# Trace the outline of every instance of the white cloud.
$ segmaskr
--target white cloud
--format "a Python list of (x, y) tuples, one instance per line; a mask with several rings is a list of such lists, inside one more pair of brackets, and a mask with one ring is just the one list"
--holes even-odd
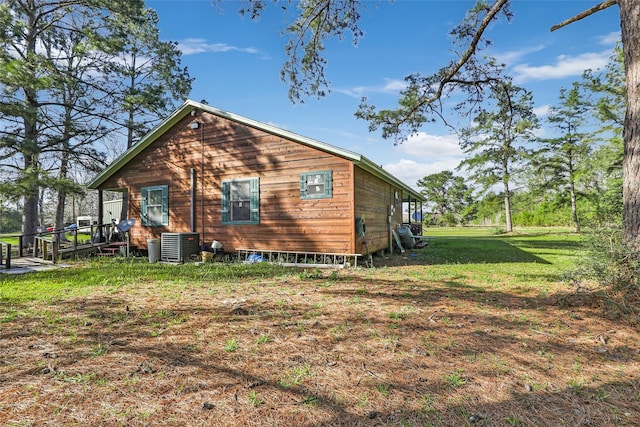
[(396, 162), (383, 165), (383, 168), (404, 182), (417, 190), (416, 182), (426, 176), (446, 170), (455, 171), (455, 169), (463, 159), (464, 155), (459, 146), (457, 137), (453, 135), (438, 136), (420, 132), (396, 147), (396, 151), (400, 152), (403, 156), (409, 156), (409, 159), (403, 158)]
[(380, 91), (383, 92), (387, 93), (392, 92), (398, 92), (406, 88), (407, 87), (407, 83), (403, 80), (391, 79), (385, 79), (385, 83), (382, 87)]
[(542, 80), (557, 79), (574, 76), (580, 76), (586, 69), (599, 69), (605, 67), (609, 61), (611, 53), (609, 49), (605, 51), (596, 53), (585, 53), (577, 56), (561, 55), (557, 57), (555, 63), (550, 65), (534, 66), (528, 64), (514, 65), (513, 70), (515, 74), (514, 81), (518, 83), (534, 80)]
[(209, 52), (219, 53), (230, 52), (237, 52), (253, 54), (260, 54), (259, 50), (253, 47), (243, 48), (222, 43), (208, 43), (206, 40), (198, 38), (189, 38), (179, 42), (178, 47), (183, 55), (190, 55)]
[(534, 114), (535, 114), (539, 117), (543, 117), (548, 115), (550, 110), (551, 106), (547, 104), (548, 105), (544, 105), (537, 107), (536, 106), (533, 110)]
[(435, 135), (431, 135), (424, 132), (420, 132), (410, 137), (404, 143), (397, 145), (397, 150), (404, 154), (406, 154), (418, 159), (434, 161), (447, 160), (455, 159), (458, 162), (464, 155), (459, 145), (457, 136), (452, 134), (443, 136)]
[(526, 47), (519, 50), (510, 51), (499, 53), (494, 53), (493, 55), (499, 63), (503, 63), (507, 65), (513, 64), (519, 60), (523, 57), (531, 53), (542, 51), (546, 47), (543, 45), (538, 45), (536, 46)]
[(536, 129), (533, 131), (534, 136), (539, 139), (541, 138), (545, 138), (547, 135), (547, 129), (543, 128), (545, 127), (541, 127)]
[(598, 44), (606, 46), (610, 46), (614, 45), (621, 40), (621, 33), (618, 31), (601, 36), (597, 36)]
[(406, 82), (402, 80), (385, 78), (383, 84), (376, 86), (357, 86), (352, 88), (344, 89), (337, 88), (331, 90), (335, 92), (344, 94), (352, 97), (359, 98), (368, 94), (375, 93), (398, 93), (407, 87)]
[(384, 169), (403, 182), (416, 190), (420, 190), (417, 186), (417, 181), (425, 177), (425, 176), (437, 173), (447, 170), (453, 171), (456, 175), (455, 169), (458, 165), (459, 161), (447, 160), (430, 162), (426, 163), (421, 163), (411, 159), (401, 159), (397, 162), (383, 165), (383, 169)]

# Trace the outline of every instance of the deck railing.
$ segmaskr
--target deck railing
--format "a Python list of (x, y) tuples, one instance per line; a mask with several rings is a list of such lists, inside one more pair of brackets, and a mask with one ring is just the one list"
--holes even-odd
[[(75, 253), (82, 251), (96, 249), (105, 245), (111, 230), (112, 224), (94, 224), (89, 227), (89, 234), (87, 239), (79, 240), (79, 235), (87, 234), (78, 228), (52, 231), (38, 234), (34, 236), (34, 243), (32, 255), (35, 258), (42, 258), (43, 261), (49, 261), (56, 263), (62, 254), (69, 253)], [(102, 239), (96, 239), (95, 237), (102, 227)], [(21, 247), (24, 236), (20, 236)], [(66, 237), (71, 233), (70, 240)], [(86, 231), (86, 226), (81, 228)]]

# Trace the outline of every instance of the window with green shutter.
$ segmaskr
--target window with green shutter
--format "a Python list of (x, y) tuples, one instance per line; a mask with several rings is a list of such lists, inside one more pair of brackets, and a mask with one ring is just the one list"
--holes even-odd
[(169, 224), (168, 185), (158, 185), (160, 186), (142, 187), (141, 190), (141, 221), (143, 226), (165, 226)]
[(244, 179), (226, 180), (222, 182), (222, 224), (258, 224), (260, 219), (259, 216), (259, 178), (252, 178), (248, 179)]
[(330, 198), (332, 197), (332, 170), (325, 170), (327, 171), (307, 172), (300, 174), (300, 195), (301, 199), (307, 199)]

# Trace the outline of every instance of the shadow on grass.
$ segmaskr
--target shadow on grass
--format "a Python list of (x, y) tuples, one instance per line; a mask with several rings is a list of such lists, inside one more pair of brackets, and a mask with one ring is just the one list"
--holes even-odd
[[(565, 239), (554, 239), (544, 236), (539, 240), (532, 238), (520, 236), (481, 237), (465, 236), (465, 237), (454, 236), (450, 237), (438, 237), (427, 239), (430, 243), (427, 247), (406, 252), (400, 257), (409, 258), (414, 263), (432, 265), (461, 264), (529, 263), (546, 264), (551, 264), (548, 258), (559, 256), (570, 258), (575, 256), (581, 248), (581, 243), (575, 240)], [(379, 266), (385, 265), (385, 260), (381, 260), (375, 263)]]
[[(640, 385), (636, 379), (601, 381), (592, 386), (552, 382), (554, 358), (561, 355), (588, 363), (634, 363), (633, 349), (621, 349), (598, 355), (587, 345), (574, 344), (546, 333), (526, 332), (534, 328), (533, 319), (474, 313), (472, 327), (455, 329), (455, 323), (469, 322), (468, 314), (447, 310), (436, 323), (433, 316), (412, 316), (396, 319), (365, 310), (348, 310), (346, 318), (339, 319), (327, 316), (318, 321), (308, 318), (309, 305), (304, 295), (275, 298), (250, 301), (239, 310), (228, 306), (212, 305), (175, 304), (172, 308), (137, 308), (133, 300), (112, 296), (58, 302), (53, 313), (13, 319), (11, 330), (0, 339), (0, 350), (24, 338), (43, 358), (48, 356), (37, 346), (50, 340), (55, 341), (66, 326), (75, 336), (74, 342), (59, 341), (55, 373), (34, 372), (28, 365), (16, 366), (14, 372), (4, 371), (5, 384), (31, 377), (54, 380), (58, 374), (73, 380), (100, 361), (100, 355), (91, 354), (91, 348), (104, 344), (105, 353), (131, 354), (127, 357), (117, 356), (119, 370), (112, 380), (130, 384), (118, 393), (123, 399), (138, 392), (131, 384), (163, 384), (160, 396), (166, 401), (173, 394), (193, 405), (185, 414), (198, 425), (226, 420), (235, 426), (234, 414), (253, 417), (253, 425), (274, 424), (267, 418), (302, 426), (445, 425), (635, 425), (639, 420), (633, 400), (622, 397), (637, 395)], [(317, 292), (346, 302), (356, 295), (378, 310), (403, 300), (408, 304), (415, 301), (422, 307), (434, 307), (455, 300), (495, 306), (510, 311), (525, 308), (540, 310), (556, 308), (550, 298), (521, 297), (494, 291), (488, 292), (452, 280), (437, 289), (428, 285), (414, 286), (405, 282), (370, 279), (356, 289), (319, 288)], [(401, 353), (414, 351), (408, 347), (398, 354), (398, 363), (410, 363), (412, 369), (403, 370), (403, 376), (394, 376), (393, 367), (373, 357), (365, 363), (357, 362), (351, 351), (341, 354), (336, 364), (327, 364), (339, 347), (351, 347), (372, 341), (371, 330), (385, 331), (395, 325), (397, 334), (422, 336), (429, 331), (455, 331), (453, 339), (465, 344), (442, 347), (435, 352), (423, 351), (403, 359)], [(221, 330), (235, 324), (256, 324), (275, 329), (285, 338), (272, 346), (278, 355), (276, 364), (270, 357), (263, 364), (259, 354), (243, 353), (243, 357), (222, 351), (222, 341), (201, 352), (189, 347), (196, 331)], [(548, 383), (524, 380), (509, 381), (509, 371), (518, 366), (503, 366), (499, 361), (526, 347), (535, 355), (526, 370), (532, 378), (549, 378)], [(346, 404), (338, 390), (343, 386), (374, 400), (375, 386), (383, 379), (388, 382), (388, 397), (362, 407)], [(314, 380), (291, 387), (278, 380), (278, 372), (309, 363)], [(444, 374), (455, 371), (455, 362), (491, 354), (474, 372), (461, 372), (460, 386), (449, 385)], [(480, 399), (481, 389), (502, 382), (518, 387), (511, 390), (505, 400)], [(329, 340), (307, 340), (305, 336), (330, 336), (337, 327), (346, 323), (359, 326)], [(342, 385), (333, 384), (332, 366), (338, 366), (350, 374)], [(216, 397), (212, 411), (203, 411), (198, 406), (202, 401), (202, 393)], [(268, 401), (256, 409), (245, 397), (253, 390)], [(186, 366), (197, 379), (190, 387), (181, 388)], [(171, 424), (160, 411), (147, 420), (156, 425)], [(423, 400), (422, 410), (408, 409), (404, 402)], [(425, 382), (420, 375), (429, 370), (437, 370), (439, 374)], [(160, 381), (166, 376), (177, 381), (170, 386)], [(299, 328), (306, 320), (311, 326), (301, 334)], [(91, 387), (86, 384), (84, 394), (91, 396)], [(162, 339), (162, 334), (172, 335), (174, 339)], [(149, 338), (159, 331), (157, 342)], [(96, 394), (105, 389), (97, 387)]]
[(460, 243), (453, 244), (449, 240), (445, 242), (434, 242), (425, 248), (409, 250), (402, 254), (396, 254), (382, 258), (374, 257), (374, 265), (378, 267), (400, 265), (434, 265), (467, 264), (524, 263), (551, 264), (547, 260), (508, 243), (496, 240), (473, 239)]
[(537, 263), (548, 264), (549, 262), (538, 256), (524, 250), (519, 247), (499, 239), (475, 238), (468, 238), (466, 239), (456, 238), (450, 239), (443, 239), (433, 242), (430, 249), (426, 254), (430, 264), (453, 264), (500, 263)]

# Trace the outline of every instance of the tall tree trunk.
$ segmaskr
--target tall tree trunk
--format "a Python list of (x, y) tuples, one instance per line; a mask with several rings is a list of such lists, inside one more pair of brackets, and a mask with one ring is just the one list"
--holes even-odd
[[(22, 234), (26, 237), (22, 240), (24, 245), (34, 244), (34, 237), (37, 232), (38, 220), (39, 191), (38, 178), (38, 155), (26, 153), (23, 155), (24, 159), (23, 184), (26, 188), (23, 196), (24, 202), (23, 206), (22, 227)], [(34, 124), (33, 129), (36, 129)], [(29, 126), (24, 127), (29, 129)]]
[(626, 77), (627, 99), (627, 110), (625, 118), (623, 135), (624, 143), (624, 153), (623, 170), (624, 174), (623, 197), (623, 224), (625, 240), (638, 251), (640, 251), (640, 60), (638, 56), (640, 49), (640, 2), (636, 0), (617, 0), (620, 10), (622, 39)]
[(572, 217), (574, 228), (575, 233), (579, 233), (580, 231), (580, 227), (578, 219), (577, 210), (577, 203), (576, 198), (575, 185), (573, 181), (571, 181), (570, 184), (570, 195), (571, 203)]
[[(38, 155), (34, 153), (24, 153), (24, 169), (23, 184), (26, 188), (23, 196), (24, 200), (24, 204), (22, 208), (22, 233), (25, 237), (23, 241), (24, 245), (33, 245), (35, 236), (38, 230), (38, 209), (39, 183)], [(25, 120), (25, 144), (36, 140), (35, 131), (35, 120), (32, 124)], [(31, 143), (35, 146), (35, 142)]]
[(39, 188), (38, 189), (38, 222), (37, 220), (38, 225), (44, 228), (46, 228), (45, 220), (44, 216), (45, 212), (44, 207), (45, 191), (47, 190)]
[(58, 190), (56, 209), (55, 218), (55, 227), (58, 231), (64, 229), (64, 214), (65, 210), (66, 198), (67, 193), (63, 181), (67, 178), (68, 170), (68, 160), (69, 154), (65, 149), (62, 154), (61, 165), (59, 171), (59, 178), (62, 184)]
[(55, 229), (60, 230), (64, 229), (64, 216), (66, 200), (66, 191), (62, 189), (58, 191), (56, 203), (55, 222)]
[[(509, 160), (506, 158), (502, 158), (502, 175), (504, 194), (505, 217), (506, 227), (506, 232), (510, 234), (513, 230), (511, 211), (510, 200), (511, 195), (509, 183), (510, 179), (509, 166)], [(513, 116), (510, 116), (510, 121)]]
[[(65, 116), (64, 127), (61, 144), (60, 165), (58, 173), (59, 182), (55, 218), (55, 226), (56, 230), (64, 230), (64, 216), (67, 192), (67, 185), (66, 181), (68, 177), (70, 152), (70, 140), (72, 136), (73, 128), (73, 110), (71, 106), (73, 102), (73, 98), (69, 90), (65, 97)], [(71, 60), (68, 65), (68, 71), (71, 76), (73, 64)]]
[(510, 200), (510, 193), (508, 181), (504, 181), (504, 202), (505, 208), (506, 230), (507, 233), (511, 233), (513, 230), (511, 213)]
[[(26, 189), (23, 195), (24, 199), (22, 233), (25, 237), (23, 241), (25, 245), (33, 244), (35, 235), (37, 231), (38, 215), (39, 179), (39, 155), (37, 121), (37, 111), (39, 107), (36, 89), (30, 87), (24, 89), (25, 105), (25, 111), (23, 115), (24, 134), (23, 149), (24, 167), (23, 171)], [(33, 3), (29, 3), (30, 8), (28, 13), (27, 34), (25, 38), (26, 44), (25, 53), (28, 61), (35, 61), (37, 32), (37, 18)], [(36, 63), (29, 63), (27, 67), (29, 76), (36, 82), (37, 68)]]
[[(132, 147), (134, 139), (134, 125), (135, 123), (134, 108), (131, 104), (128, 111), (128, 119), (127, 150)], [(132, 71), (136, 69), (137, 51), (134, 49), (132, 53), (132, 70), (129, 84), (129, 94), (134, 95), (136, 85), (135, 76), (135, 72)], [(122, 192), (122, 202), (120, 216), (120, 221), (128, 219), (128, 214), (129, 196), (128, 191)], [(109, 217), (109, 222), (112, 220)]]
[(31, 194), (24, 197), (23, 213), (22, 220), (22, 233), (25, 237), (23, 240), (23, 244), (28, 245), (34, 243), (34, 237), (37, 231), (38, 198), (37, 191), (35, 194)]

